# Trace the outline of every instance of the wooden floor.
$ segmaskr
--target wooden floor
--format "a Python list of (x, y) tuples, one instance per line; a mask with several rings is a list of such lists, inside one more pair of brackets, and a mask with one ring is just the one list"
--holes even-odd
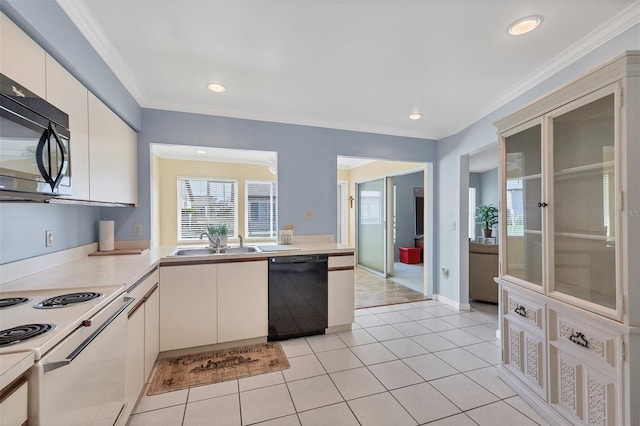
[(425, 300), (429, 300), (423, 294), (395, 282), (390, 278), (386, 279), (369, 272), (363, 269), (355, 267), (355, 307), (360, 308), (410, 302)]

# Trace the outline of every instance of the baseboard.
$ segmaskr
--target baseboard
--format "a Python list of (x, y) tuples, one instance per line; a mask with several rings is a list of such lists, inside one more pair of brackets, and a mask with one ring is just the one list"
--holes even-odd
[(0, 265), (0, 286), (6, 283), (64, 264), (87, 256), (92, 253), (98, 250), (98, 243), (91, 243), (82, 246), (34, 257)]
[(438, 294), (434, 294), (432, 299), (452, 307), (458, 311), (470, 311), (471, 309), (471, 305), (467, 303), (461, 303)]
[(327, 334), (338, 333), (338, 332), (351, 331), (352, 329), (352, 324), (344, 324), (342, 325), (332, 326), (325, 329), (325, 333)]
[(501, 365), (497, 367), (497, 376), (501, 379), (526, 402), (543, 418), (552, 425), (570, 425), (572, 424), (559, 414), (551, 407), (537, 394), (515, 377), (505, 367)]

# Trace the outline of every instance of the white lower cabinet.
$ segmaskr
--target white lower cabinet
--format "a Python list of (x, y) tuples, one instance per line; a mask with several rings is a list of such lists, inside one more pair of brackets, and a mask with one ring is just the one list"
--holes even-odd
[(328, 271), (328, 327), (347, 324), (352, 324), (354, 320), (354, 271), (352, 270)]
[(506, 339), (507, 337), (503, 359), (504, 366), (520, 379), (528, 384), (539, 395), (544, 396), (546, 391), (544, 369), (545, 363), (544, 338), (537, 334), (508, 320), (503, 321)]
[(129, 313), (127, 328), (127, 362), (126, 367), (127, 371), (126, 378), (126, 412), (131, 413), (137, 401), (139, 395), (145, 384), (145, 359), (144, 355), (145, 333), (144, 322), (145, 318), (144, 309), (144, 303), (141, 303), (138, 309)]
[(27, 424), (28, 412), (28, 383), (25, 377), (13, 386), (10, 385), (10, 390), (3, 389), (0, 395), (0, 425), (5, 426), (23, 426)]
[(165, 351), (268, 336), (268, 264), (266, 260), (211, 264), (163, 266), (160, 270), (161, 291), (160, 296), (160, 350)]
[(618, 384), (615, 378), (610, 377), (559, 348), (552, 345), (550, 349), (551, 369), (550, 373), (551, 381), (550, 403), (567, 418), (591, 425), (616, 425), (620, 424), (617, 414), (616, 402), (619, 398)]
[(505, 289), (502, 294), (503, 332), (503, 366), (525, 383), (541, 397), (546, 398), (546, 355), (544, 331), (544, 303), (533, 296), (527, 296), (520, 292)]
[(526, 389), (530, 401), (555, 422), (594, 425), (634, 425), (639, 408), (633, 405), (638, 399), (638, 389), (628, 382), (625, 389), (625, 377), (634, 377), (636, 373), (633, 366), (626, 360), (625, 353), (627, 345), (638, 347), (638, 334), (624, 325), (557, 301), (548, 300), (545, 304), (541, 295), (502, 283), (502, 310), (503, 362), (500, 374), (518, 389)]
[(159, 352), (159, 293), (158, 289), (159, 279), (159, 271), (155, 269), (131, 287), (128, 292), (129, 296), (136, 298), (128, 312), (127, 331), (126, 394), (126, 404), (124, 412), (119, 419), (118, 425), (125, 424), (134, 407), (148, 379)]
[(354, 255), (329, 256), (328, 261), (328, 327), (353, 324), (354, 318)]
[(218, 264), (218, 342), (225, 342), (267, 336), (268, 332), (268, 263), (265, 259), (260, 261), (225, 263)]
[(144, 373), (145, 381), (149, 380), (154, 364), (158, 356), (160, 349), (160, 335), (159, 331), (160, 325), (160, 296), (159, 287), (156, 285), (146, 299), (144, 312), (145, 318), (145, 354)]
[(212, 344), (217, 343), (217, 310), (218, 306), (217, 295), (217, 278), (218, 264), (199, 264), (195, 265), (164, 266), (160, 267), (160, 351), (166, 351)]

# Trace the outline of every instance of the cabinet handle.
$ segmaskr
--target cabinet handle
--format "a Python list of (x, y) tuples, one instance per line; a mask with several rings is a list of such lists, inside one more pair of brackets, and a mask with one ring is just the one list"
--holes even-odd
[(589, 347), (589, 343), (587, 339), (585, 337), (583, 333), (579, 332), (574, 332), (569, 338), (570, 341), (582, 347), (587, 348)]
[(538, 207), (546, 207), (549, 205), (545, 202), (538, 202)]
[(518, 305), (514, 311), (514, 313), (515, 313), (523, 317), (526, 317), (527, 315), (526, 309), (524, 306), (520, 305), (519, 306)]

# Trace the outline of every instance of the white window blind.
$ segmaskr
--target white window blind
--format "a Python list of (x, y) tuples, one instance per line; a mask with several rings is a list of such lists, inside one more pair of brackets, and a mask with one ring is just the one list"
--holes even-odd
[(193, 178), (180, 177), (177, 179), (178, 189), (178, 240), (186, 240), (199, 239), (200, 234), (207, 231), (207, 224), (219, 224), (226, 223), (229, 229), (228, 236), (235, 236), (237, 228), (237, 180), (216, 178)]
[(246, 181), (246, 191), (247, 229), (246, 233), (248, 238), (276, 238), (277, 234), (277, 186), (275, 181)]

